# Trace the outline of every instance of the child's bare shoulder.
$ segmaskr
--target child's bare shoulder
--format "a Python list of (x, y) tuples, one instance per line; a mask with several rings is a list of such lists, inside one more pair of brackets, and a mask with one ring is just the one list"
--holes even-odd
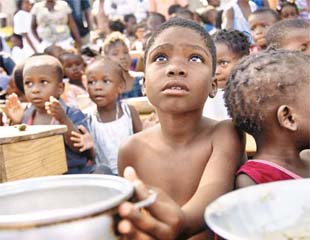
[(125, 141), (124, 141), (119, 150), (118, 159), (119, 170), (122, 170), (124, 166), (130, 165), (133, 166), (137, 163), (139, 159), (143, 159), (143, 155), (144, 156), (146, 151), (152, 151), (149, 149), (152, 149), (154, 145), (158, 142), (158, 138), (159, 126), (157, 125), (155, 126), (147, 129), (137, 133), (131, 136)]

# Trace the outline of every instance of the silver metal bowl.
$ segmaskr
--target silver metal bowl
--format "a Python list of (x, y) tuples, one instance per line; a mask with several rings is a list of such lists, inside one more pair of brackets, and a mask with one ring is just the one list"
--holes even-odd
[(216, 200), (207, 207), (205, 213), (205, 218), (206, 222), (211, 229), (223, 238), (231, 240), (310, 240), (310, 179), (301, 179), (299, 180), (289, 180), (257, 185), (234, 191), (224, 195)]
[(134, 189), (131, 183), (120, 177), (94, 174), (90, 175), (69, 175), (45, 177), (23, 180), (1, 184), (0, 187), (0, 240), (14, 240), (18, 239), (29, 240), (49, 240), (62, 239), (71, 240), (81, 239), (86, 240), (113, 239), (117, 239), (114, 229), (115, 208), (121, 203), (129, 199), (133, 194)]

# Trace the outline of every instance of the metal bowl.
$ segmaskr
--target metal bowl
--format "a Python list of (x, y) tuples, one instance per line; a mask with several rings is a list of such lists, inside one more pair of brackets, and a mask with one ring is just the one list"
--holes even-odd
[(229, 240), (302, 240), (310, 240), (310, 179), (301, 179), (299, 180), (292, 180), (275, 182), (253, 186), (238, 190), (232, 192), (224, 195), (216, 200), (207, 207), (205, 213), (205, 221), (212, 230), (222, 237)]
[(86, 240), (109, 239), (117, 239), (113, 229), (114, 214), (111, 210), (132, 196), (134, 190), (132, 184), (120, 177), (94, 174), (90, 175), (69, 175), (45, 177), (23, 180), (1, 184), (0, 187), (0, 240), (27, 239), (31, 240), (80, 239)]

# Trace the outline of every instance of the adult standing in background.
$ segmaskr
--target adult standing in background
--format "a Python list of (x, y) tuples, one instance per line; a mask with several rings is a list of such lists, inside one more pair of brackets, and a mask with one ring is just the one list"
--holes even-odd
[(72, 11), (69, 5), (65, 1), (61, 0), (45, 0), (35, 3), (31, 11), (32, 15), (32, 30), (34, 35), (40, 43), (42, 49), (54, 44), (59, 46), (65, 49), (72, 48), (73, 44), (73, 40), (71, 36), (71, 32), (75, 40), (76, 45), (77, 49), (81, 47), (81, 39), (76, 25), (72, 16)]
[(32, 7), (32, 3), (28, 0), (17, 0), (17, 6), (18, 10), (14, 16), (13, 20), (14, 26), (13, 24), (14, 33), (22, 36), (23, 38), (23, 48), (27, 56), (31, 56), (33, 54), (37, 52), (37, 50), (35, 46), (38, 46), (38, 43), (32, 33), (31, 29), (31, 25), (32, 17), (30, 13)]
[(186, 7), (188, 5), (188, 1), (186, 0), (149, 0), (148, 7), (148, 11), (151, 12), (156, 12), (161, 14), (165, 16), (166, 19), (170, 19), (169, 18), (168, 10), (171, 5), (178, 4), (182, 6), (182, 7)]
[[(79, 33), (81, 37), (82, 45), (85, 45), (89, 43), (90, 39), (90, 31), (93, 29), (91, 17), (91, 6), (89, 0), (66, 0), (66, 1), (70, 6), (72, 10), (72, 15), (79, 31)], [(85, 26), (84, 22), (85, 23), (87, 24)]]

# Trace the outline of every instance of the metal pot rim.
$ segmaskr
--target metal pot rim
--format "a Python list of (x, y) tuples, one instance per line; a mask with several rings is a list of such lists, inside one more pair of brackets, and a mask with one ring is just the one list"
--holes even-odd
[(38, 190), (53, 186), (55, 187), (60, 186), (77, 186), (79, 183), (82, 186), (93, 186), (113, 188), (121, 192), (120, 194), (86, 206), (65, 209), (40, 211), (32, 213), (15, 214), (5, 215), (0, 215), (0, 229), (11, 228), (29, 227), (52, 224), (83, 218), (102, 213), (116, 207), (121, 203), (129, 199), (133, 195), (134, 189), (133, 185), (125, 179), (120, 177), (107, 175), (87, 174), (77, 174), (75, 175), (70, 175), (54, 176), (35, 178), (22, 180), (6, 183), (0, 185), (0, 197), (9, 194), (15, 194), (26, 191), (31, 191), (28, 186), (35, 186)]

